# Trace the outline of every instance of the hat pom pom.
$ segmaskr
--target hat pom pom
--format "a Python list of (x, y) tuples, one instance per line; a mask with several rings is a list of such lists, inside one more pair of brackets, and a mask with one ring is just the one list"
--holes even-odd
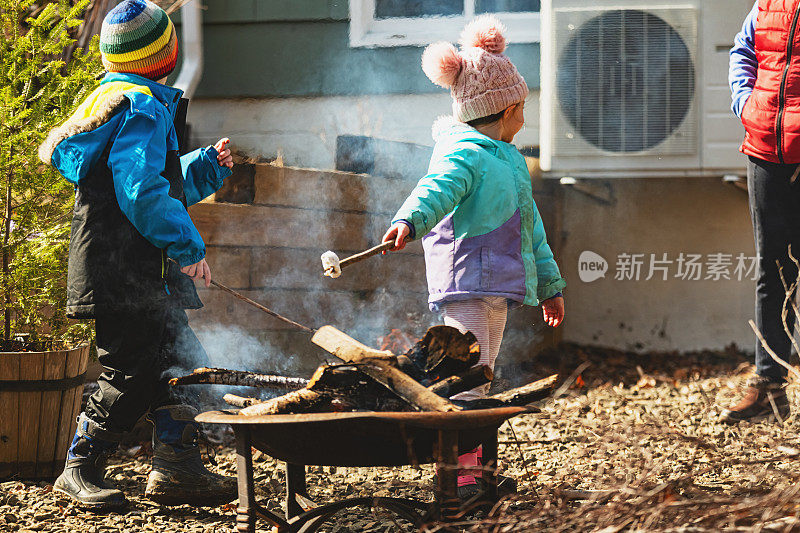
[(444, 88), (449, 88), (453, 86), (462, 67), (462, 60), (457, 50), (451, 43), (445, 42), (437, 42), (428, 46), (423, 53), (422, 58), (422, 68), (424, 72), (432, 82)]
[(493, 15), (482, 15), (472, 21), (466, 26), (461, 35), (460, 43), (463, 48), (473, 47), (477, 47), (494, 54), (500, 54), (506, 49), (506, 40), (503, 34), (506, 30), (505, 26)]

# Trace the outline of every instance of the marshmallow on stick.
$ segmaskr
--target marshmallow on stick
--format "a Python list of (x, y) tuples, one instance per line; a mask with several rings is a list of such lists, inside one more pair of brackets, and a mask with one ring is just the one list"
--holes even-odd
[(324, 275), (334, 278), (338, 278), (341, 274), (343, 268), (347, 266), (383, 252), (391, 249), (394, 245), (394, 241), (388, 241), (365, 251), (346, 258), (340, 261), (338, 255), (331, 251), (326, 251), (321, 257), (323, 267)]
[(332, 251), (327, 251), (322, 254), (321, 259), (325, 276), (328, 276), (332, 278), (338, 278), (341, 274), (340, 260), (336, 253)]

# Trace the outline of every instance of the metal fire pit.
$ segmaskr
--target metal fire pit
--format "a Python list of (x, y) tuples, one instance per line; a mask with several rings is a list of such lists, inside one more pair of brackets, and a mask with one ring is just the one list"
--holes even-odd
[[(497, 430), (503, 421), (528, 411), (521, 406), (453, 412), (359, 412), (253, 416), (249, 417), (236, 415), (234, 411), (216, 411), (199, 414), (195, 420), (204, 423), (232, 424), (236, 439), (239, 504), (237, 511), (237, 531), (254, 533), (256, 517), (260, 517), (276, 527), (280, 533), (306, 533), (316, 531), (336, 512), (349, 507), (365, 506), (386, 508), (419, 526), (428, 521), (455, 519), (459, 513), (459, 502), (456, 491), (458, 454), (483, 445), (484, 477), (488, 486), (484, 503), (492, 503), (498, 498), (494, 469), (497, 462)], [(437, 480), (436, 501), (432, 504), (410, 499), (374, 497), (351, 498), (306, 509), (301, 503), (306, 501), (305, 465), (360, 467), (415, 465), (436, 462)], [(272, 512), (255, 500), (251, 446), (286, 463), (286, 519)]]

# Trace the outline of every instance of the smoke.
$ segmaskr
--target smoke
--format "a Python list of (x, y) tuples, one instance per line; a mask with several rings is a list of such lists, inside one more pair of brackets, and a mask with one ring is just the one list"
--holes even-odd
[[(368, 177), (318, 171), (315, 178), (310, 171), (285, 167), (279, 177), (269, 182), (274, 189), (258, 190), (257, 201), (276, 210), (275, 217), (257, 221), (255, 207), (253, 218), (243, 223), (242, 232), (254, 235), (250, 256), (249, 277), (246, 289), (253, 298), (284, 316), (315, 329), (329, 323), (367, 345), (377, 347), (378, 338), (396, 328), (413, 337), (421, 337), (430, 326), (442, 323), (441, 318), (428, 310), (426, 278), (419, 243), (411, 245), (413, 255), (392, 253), (383, 257), (375, 257), (348, 268), (335, 280), (323, 277), (320, 254), (331, 249), (342, 258), (379, 243), (394, 214), (424, 172), (432, 150), (428, 146), (408, 144), (412, 132), (424, 132), (424, 136), (413, 135), (414, 142), (431, 145), (429, 129), (437, 115), (448, 112), (450, 99), (446, 95), (434, 100), (409, 97), (391, 100), (397, 109), (387, 114), (385, 98), (339, 99), (345, 109), (330, 113), (315, 113), (308, 133), (324, 133), (323, 145), (355, 133), (341, 148), (368, 167)], [(310, 344), (310, 335), (289, 332), (268, 315), (256, 316), (258, 312), (240, 309), (247, 304), (232, 300), (214, 308), (221, 311), (215, 318), (206, 312), (194, 325), (211, 363), (187, 362), (186, 371), (196, 366), (213, 366), (305, 377), (320, 363), (336, 359)], [(313, 102), (273, 102), (273, 112), (282, 111), (277, 120), (282, 123), (283, 112), (298, 106), (313, 110)], [(503, 352), (531, 344), (523, 338), (511, 338), (503, 345)], [(222, 220), (216, 234), (238, 231), (235, 224)], [(384, 118), (396, 115), (399, 108), (403, 118), (386, 125)], [(294, 146), (286, 154), (303, 149), (313, 152), (313, 146)], [(251, 244), (236, 239), (236, 247), (248, 248)], [(253, 396), (256, 391), (245, 389), (243, 395)], [(375, 137), (395, 138), (399, 141), (383, 141)], [(252, 229), (261, 224), (263, 235)], [(217, 253), (224, 254), (227, 248), (217, 248)], [(263, 330), (254, 332), (260, 323)]]
[(203, 345), (208, 356), (209, 366), (240, 370), (259, 371), (288, 376), (295, 375), (298, 370), (298, 362), (296, 357), (282, 353), (279, 349), (264, 339), (258, 339), (238, 326), (224, 326), (220, 324), (215, 324), (197, 331), (198, 337)]
[[(167, 378), (185, 375), (200, 367), (212, 367), (236, 370), (244, 370), (290, 376), (299, 374), (299, 359), (273, 345), (266, 339), (260, 339), (238, 326), (232, 325), (212, 324), (193, 333), (185, 330), (176, 338), (174, 350), (175, 359), (172, 364), (162, 375)], [(200, 385), (181, 386), (171, 391), (176, 401), (193, 405), (201, 410), (215, 409), (226, 406), (222, 400), (223, 395), (230, 393), (236, 395), (266, 399), (282, 393), (274, 390), (204, 384)]]

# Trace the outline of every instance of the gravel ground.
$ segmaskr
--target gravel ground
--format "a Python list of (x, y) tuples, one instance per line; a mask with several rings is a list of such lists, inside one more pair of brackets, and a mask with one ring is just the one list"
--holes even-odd
[[(521, 488), (518, 498), (504, 501), (488, 516), (468, 516), (453, 530), (472, 531), (728, 531), (800, 531), (800, 435), (795, 417), (779, 423), (742, 424), (733, 428), (714, 422), (720, 406), (729, 403), (752, 370), (745, 357), (732, 349), (724, 353), (638, 355), (565, 345), (556, 352), (542, 355), (526, 370), (541, 376), (556, 370), (567, 376), (583, 362), (592, 363), (562, 397), (541, 403), (541, 413), (518, 417), (501, 429), (500, 450), (505, 474), (517, 478)], [(108, 474), (130, 497), (131, 505), (124, 513), (99, 514), (83, 511), (52, 492), (51, 484), (14, 481), (0, 483), (0, 531), (100, 532), (123, 531), (234, 532), (235, 503), (216, 508), (162, 507), (142, 498), (149, 460), (147, 446), (127, 445), (112, 459)], [(322, 501), (360, 495), (388, 495), (432, 499), (432, 466), (418, 468), (376, 469), (309, 467), (309, 489), (312, 499)], [(390, 517), (366, 511), (340, 515), (326, 532), (411, 530)], [(280, 512), (283, 471), (270, 457), (257, 453), (254, 462), (259, 489), (273, 511)], [(222, 444), (217, 450), (218, 472), (235, 476), (234, 453)], [(790, 396), (798, 398), (797, 386), (790, 384)], [(442, 526), (430, 525), (426, 531), (442, 531)]]

